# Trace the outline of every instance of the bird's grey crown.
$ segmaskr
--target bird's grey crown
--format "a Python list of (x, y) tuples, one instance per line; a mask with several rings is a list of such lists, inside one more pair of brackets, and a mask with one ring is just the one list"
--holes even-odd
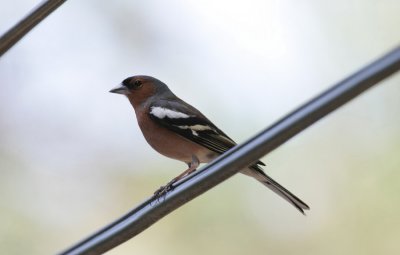
[(122, 81), (122, 85), (129, 87), (129, 84), (133, 81), (137, 79), (140, 79), (144, 81), (149, 81), (155, 86), (157, 94), (160, 95), (166, 92), (170, 92), (172, 93), (166, 84), (159, 80), (151, 76), (143, 75), (137, 75), (126, 78)]

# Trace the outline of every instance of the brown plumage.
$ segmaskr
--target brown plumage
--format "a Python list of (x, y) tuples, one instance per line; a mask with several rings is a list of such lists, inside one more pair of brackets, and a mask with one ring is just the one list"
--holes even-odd
[[(174, 95), (164, 83), (150, 76), (133, 76), (124, 80), (119, 87), (111, 90), (110, 92), (122, 94), (126, 95), (135, 111), (139, 126), (146, 140), (156, 151), (165, 156), (185, 162), (189, 167), (187, 170), (172, 180), (165, 186), (156, 191), (156, 195), (160, 195), (171, 189), (173, 183), (182, 178), (195, 171), (200, 163), (207, 163), (236, 145), (236, 143), (195, 108)], [(277, 194), (289, 202), (302, 213), (310, 207), (274, 180), (264, 173), (260, 165), (265, 165), (259, 161), (240, 172), (254, 178), (269, 188)]]

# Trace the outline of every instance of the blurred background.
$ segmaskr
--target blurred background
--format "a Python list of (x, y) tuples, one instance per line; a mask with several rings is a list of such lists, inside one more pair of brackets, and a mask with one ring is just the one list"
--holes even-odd
[[(185, 169), (185, 165), (157, 154), (147, 145), (138, 128), (133, 111), (126, 98), (107, 92), (125, 78), (137, 74), (152, 75), (167, 83), (175, 93), (198, 108), (230, 136), (241, 142), (268, 126), (286, 113), (399, 44), (400, 2), (396, 0), (281, 1), (275, 0), (205, 1), (68, 1), (57, 10), (0, 59), (0, 254), (54, 254), (104, 226), (148, 197), (157, 188)], [(400, 74), (396, 74), (308, 129), (263, 159), (267, 163), (266, 172), (310, 205), (311, 209), (306, 217), (297, 212), (292, 206), (248, 177), (237, 175), (171, 214), (135, 238), (112, 250), (109, 254), (339, 254), (397, 254), (400, 237), (400, 85)], [(37, 0), (1, 1), (0, 18), (0, 32), (4, 32), (39, 2)]]

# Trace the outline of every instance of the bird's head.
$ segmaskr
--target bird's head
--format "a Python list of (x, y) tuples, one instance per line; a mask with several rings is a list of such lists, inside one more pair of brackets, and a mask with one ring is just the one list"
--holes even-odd
[(154, 95), (161, 94), (166, 91), (169, 91), (168, 87), (162, 82), (159, 80), (150, 76), (139, 75), (135, 76), (129, 77), (123, 80), (120, 85), (109, 91), (112, 93), (116, 93), (126, 95), (133, 105), (137, 105), (141, 104), (141, 103)]

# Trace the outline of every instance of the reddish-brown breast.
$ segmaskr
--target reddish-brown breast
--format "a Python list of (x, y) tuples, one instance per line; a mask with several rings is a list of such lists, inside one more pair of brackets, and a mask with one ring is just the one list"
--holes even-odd
[(204, 147), (197, 144), (161, 126), (152, 120), (150, 119), (147, 107), (137, 106), (135, 110), (139, 126), (146, 140), (151, 146), (154, 149), (161, 154), (168, 157), (182, 161), (186, 163), (191, 163), (193, 155), (197, 157), (201, 163), (206, 163), (210, 161), (218, 155)]

